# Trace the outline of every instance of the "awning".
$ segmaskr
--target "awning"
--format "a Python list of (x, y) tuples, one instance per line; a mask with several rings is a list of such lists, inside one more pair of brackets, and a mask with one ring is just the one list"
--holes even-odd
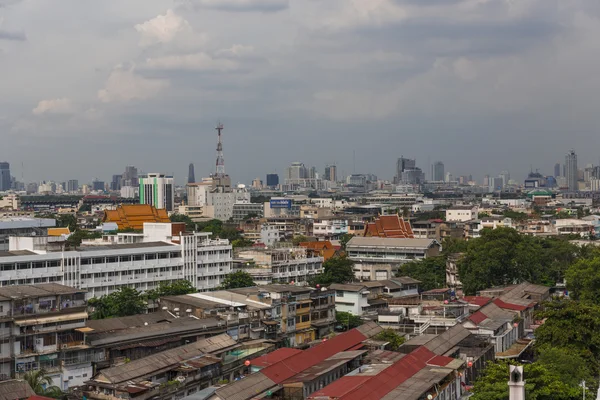
[(87, 327), (82, 327), (84, 328), (79, 328), (75, 329), (76, 331), (84, 333), (87, 333), (95, 331), (93, 328)]
[(77, 312), (79, 313), (74, 313), (59, 315), (55, 315), (46, 317), (42, 317), (20, 320), (15, 320), (14, 323), (18, 326), (23, 326), (44, 324), (57, 322), (61, 322), (80, 319), (87, 319), (88, 316), (87, 312)]

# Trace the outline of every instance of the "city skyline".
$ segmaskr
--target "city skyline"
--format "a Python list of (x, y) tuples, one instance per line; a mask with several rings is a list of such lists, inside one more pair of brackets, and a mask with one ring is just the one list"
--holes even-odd
[[(554, 164), (575, 142), (580, 160), (595, 160), (597, 115), (593, 102), (600, 85), (594, 68), (598, 55), (594, 50), (600, 9), (594, 0), (566, 4), (553, 0), (472, 4), (468, 1), (427, 4), (406, 0), (306, 2), (279, 0), (224, 0), (220, 6), (205, 0), (178, 1), (170, 4), (153, 0), (134, 0), (126, 3), (109, 0), (92, 5), (66, 0), (63, 7), (14, 0), (0, 7), (0, 72), (9, 78), (0, 82), (0, 134), (5, 145), (0, 150), (0, 159), (10, 161), (14, 175), (27, 181), (78, 179), (85, 182), (98, 175), (108, 182), (116, 165), (134, 164), (148, 172), (172, 173), (183, 184), (188, 162), (194, 162), (198, 176), (214, 173), (214, 138), (212, 128), (220, 119), (227, 127), (224, 140), (228, 171), (234, 181), (247, 182), (274, 170), (282, 176), (288, 163), (297, 160), (322, 170), (333, 159), (339, 166), (339, 175), (353, 173), (353, 152), (356, 152), (356, 170), (392, 180), (395, 159), (402, 153), (418, 160), (420, 169), (430, 172), (427, 160), (441, 160), (454, 176), (473, 174), (478, 179), (507, 169), (519, 181), (533, 168), (550, 175)], [(84, 24), (78, 23), (92, 13), (97, 17)]]

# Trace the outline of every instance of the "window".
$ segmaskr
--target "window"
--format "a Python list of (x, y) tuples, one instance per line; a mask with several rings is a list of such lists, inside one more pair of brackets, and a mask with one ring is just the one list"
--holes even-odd
[(336, 296), (339, 297), (344, 297), (344, 292), (342, 291), (336, 291)]
[(309, 322), (310, 320), (310, 316), (308, 315), (303, 315), (302, 318), (302, 322)]

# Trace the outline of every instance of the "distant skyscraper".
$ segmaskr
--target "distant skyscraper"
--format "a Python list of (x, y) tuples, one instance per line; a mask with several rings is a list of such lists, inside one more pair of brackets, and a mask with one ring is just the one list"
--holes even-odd
[(396, 171), (395, 178), (395, 183), (400, 183), (402, 180), (402, 173), (407, 170), (412, 170), (416, 168), (416, 161), (415, 159), (411, 159), (405, 158), (402, 156), (401, 157), (397, 159)]
[(132, 166), (126, 166), (125, 171), (122, 176), (121, 187), (137, 187), (139, 183), (138, 178), (138, 171), (136, 167)]
[(327, 165), (325, 168), (325, 174), (324, 179), (333, 182), (337, 182), (337, 166), (335, 165)]
[(308, 171), (304, 164), (300, 162), (293, 162), (287, 169), (287, 174), (286, 178), (290, 180), (308, 179)]
[(194, 164), (192, 163), (189, 164), (188, 177), (188, 183), (195, 183), (195, 177)]
[(499, 176), (499, 177), (502, 181), (502, 185), (503, 187), (507, 186), (509, 181), (510, 181), (510, 173), (507, 171), (502, 171)]
[(445, 168), (444, 164), (440, 161), (438, 161), (433, 164), (432, 169), (432, 180), (435, 181), (444, 181), (445, 175)]
[(316, 179), (318, 176), (316, 166), (315, 168), (314, 166), (310, 168), (309, 173), (309, 178), (312, 179)]
[(577, 156), (573, 149), (565, 156), (565, 175), (566, 179), (567, 187), (569, 191), (578, 191), (578, 177)]
[(122, 175), (113, 175), (112, 178), (110, 186), (110, 189), (113, 191), (118, 191), (121, 189)]
[(266, 179), (266, 185), (269, 187), (275, 187), (279, 185), (279, 178), (278, 174), (267, 174)]
[(92, 190), (97, 191), (104, 191), (105, 187), (104, 181), (100, 181), (97, 179), (95, 179), (92, 183)]
[(67, 186), (66, 190), (69, 192), (77, 192), (79, 188), (78, 180), (70, 180), (67, 182)]
[(7, 162), (0, 162), (0, 191), (7, 191), (11, 189), (11, 181), (10, 164)]
[(140, 204), (149, 204), (158, 209), (165, 209), (168, 211), (174, 211), (174, 181), (172, 176), (167, 176), (164, 174), (152, 173), (139, 178), (139, 188)]
[(561, 167), (560, 163), (556, 163), (554, 167), (554, 176), (557, 177), (561, 176)]

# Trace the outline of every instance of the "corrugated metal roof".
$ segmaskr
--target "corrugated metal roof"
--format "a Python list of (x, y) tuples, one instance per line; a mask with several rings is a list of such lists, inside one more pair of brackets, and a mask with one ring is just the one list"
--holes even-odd
[(396, 400), (400, 399), (405, 400), (419, 400), (423, 398), (429, 389), (430, 389), (437, 383), (445, 379), (448, 374), (448, 370), (443, 370), (431, 368), (424, 368), (382, 398), (382, 400)]
[(347, 244), (347, 249), (354, 247), (378, 247), (391, 248), (389, 247), (406, 248), (427, 249), (437, 243), (437, 241), (433, 239), (422, 239), (402, 238), (368, 237), (353, 237)]
[(14, 400), (18, 399), (27, 398), (35, 395), (35, 393), (26, 381), (20, 380), (10, 380), (6, 381), (0, 382), (0, 400)]
[(443, 355), (456, 346), (463, 340), (471, 335), (470, 331), (465, 328), (461, 325), (455, 325), (426, 344), (424, 346), (428, 349), (434, 353), (438, 355)]
[(481, 307), (484, 306), (492, 301), (492, 298), (481, 296), (465, 296), (464, 295), (463, 300), (470, 304), (476, 305)]
[(236, 345), (236, 341), (226, 334), (222, 334), (186, 345), (165, 351), (118, 366), (109, 368), (102, 370), (99, 374), (113, 384), (121, 383), (130, 380), (137, 380), (150, 375), (156, 372), (176, 365), (182, 362), (204, 354), (207, 354)]
[(272, 352), (257, 358), (251, 360), (251, 365), (258, 367), (266, 367), (279, 362), (292, 356), (302, 352), (302, 350), (291, 348), (281, 348)]
[(292, 356), (265, 368), (259, 372), (251, 375), (244, 379), (233, 383), (217, 390), (218, 397), (224, 400), (247, 400), (276, 386), (283, 381), (340, 352), (346, 351), (361, 342), (381, 332), (382, 328), (375, 323), (369, 322), (359, 327), (338, 335), (331, 339), (307, 350)]

